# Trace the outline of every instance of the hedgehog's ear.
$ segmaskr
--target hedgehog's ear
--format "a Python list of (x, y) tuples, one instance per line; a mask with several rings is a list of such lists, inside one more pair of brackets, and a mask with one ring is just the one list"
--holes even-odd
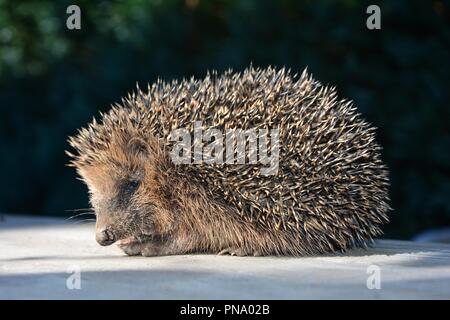
[(142, 138), (138, 138), (136, 137), (129, 140), (127, 147), (128, 147), (128, 151), (130, 154), (140, 158), (146, 158), (150, 155), (150, 150), (149, 146), (146, 141), (145, 142)]

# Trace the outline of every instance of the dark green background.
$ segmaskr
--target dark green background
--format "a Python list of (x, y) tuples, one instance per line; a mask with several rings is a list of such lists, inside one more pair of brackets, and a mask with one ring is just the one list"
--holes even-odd
[[(448, 1), (367, 1), (352, 0), (330, 1), (264, 1), (260, 0), (210, 1), (203, 0), (175, 1), (12, 1), (0, 0), (0, 175), (0, 212), (48, 215), (71, 215), (65, 210), (88, 207), (86, 188), (75, 177), (74, 170), (65, 166), (68, 160), (63, 151), (69, 146), (65, 140), (101, 110), (105, 110), (139, 83), (142, 87), (160, 77), (167, 80), (194, 75), (201, 78), (208, 69), (224, 70), (229, 67), (240, 71), (252, 62), (256, 66), (286, 66), (299, 73), (306, 65), (319, 81), (337, 86), (340, 96), (353, 99), (363, 116), (378, 128), (378, 140), (384, 146), (383, 157), (391, 170), (392, 223), (385, 228), (387, 237), (408, 238), (420, 231), (431, 227), (450, 226), (450, 30)], [(382, 8), (382, 30), (369, 31), (366, 27), (366, 6), (376, 3)], [(71, 4), (80, 5), (82, 12), (82, 29), (71, 31), (66, 28), (66, 7)]]

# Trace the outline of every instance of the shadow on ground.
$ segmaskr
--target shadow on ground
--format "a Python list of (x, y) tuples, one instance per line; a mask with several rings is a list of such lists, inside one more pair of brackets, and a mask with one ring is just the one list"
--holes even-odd
[(366, 283), (366, 277), (356, 275), (351, 278), (342, 278), (340, 272), (336, 272), (335, 276), (326, 279), (306, 273), (299, 273), (299, 277), (288, 280), (284, 279), (279, 279), (273, 276), (266, 276), (243, 274), (226, 274), (219, 272), (203, 272), (164, 270), (146, 271), (124, 270), (120, 271), (80, 272), (80, 289), (72, 289), (74, 273), (52, 273), (22, 274), (5, 277), (0, 277), (0, 299), (154, 299), (317, 299), (327, 299), (331, 298), (348, 299), (373, 299), (382, 298), (386, 299), (395, 298), (407, 299), (420, 298), (433, 298), (440, 299), (449, 298), (449, 290), (443, 287), (441, 283), (450, 283), (450, 277), (439, 277), (435, 279), (403, 281), (389, 280), (383, 281), (381, 289), (375, 290), (368, 289)]

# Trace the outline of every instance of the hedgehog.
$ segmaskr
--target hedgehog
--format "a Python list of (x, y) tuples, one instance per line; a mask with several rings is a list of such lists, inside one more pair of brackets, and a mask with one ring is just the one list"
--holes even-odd
[[(90, 202), (96, 216), (96, 240), (101, 245), (117, 244), (127, 255), (153, 256), (198, 253), (244, 256), (277, 255), (303, 256), (345, 251), (353, 247), (368, 247), (382, 232), (380, 227), (388, 221), (389, 202), (388, 189), (389, 185), (388, 170), (381, 158), (381, 147), (375, 140), (375, 128), (366, 122), (349, 100), (338, 99), (335, 87), (322, 85), (305, 69), (299, 76), (284, 68), (257, 68), (250, 66), (242, 72), (228, 70), (221, 74), (216, 71), (208, 72), (203, 79), (186, 79), (166, 82), (159, 79), (145, 90), (136, 88), (106, 113), (101, 113), (99, 122), (94, 117), (91, 123), (68, 140), (72, 149), (66, 152), (71, 158), (69, 163), (88, 187)], [(199, 130), (210, 134), (195, 137)], [(245, 142), (239, 150), (236, 140)], [(176, 132), (184, 133), (175, 140)]]

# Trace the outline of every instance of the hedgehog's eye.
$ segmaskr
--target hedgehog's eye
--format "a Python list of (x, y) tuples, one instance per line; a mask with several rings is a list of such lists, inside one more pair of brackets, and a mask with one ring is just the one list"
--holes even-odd
[(125, 183), (124, 182), (120, 188), (119, 198), (124, 199), (128, 199), (133, 196), (133, 195), (136, 191), (138, 188), (140, 184), (140, 182), (139, 180), (131, 179), (129, 181), (128, 179)]
[(140, 181), (136, 180), (129, 180), (126, 186), (126, 190), (128, 194), (130, 194), (134, 193), (139, 186), (140, 185)]

